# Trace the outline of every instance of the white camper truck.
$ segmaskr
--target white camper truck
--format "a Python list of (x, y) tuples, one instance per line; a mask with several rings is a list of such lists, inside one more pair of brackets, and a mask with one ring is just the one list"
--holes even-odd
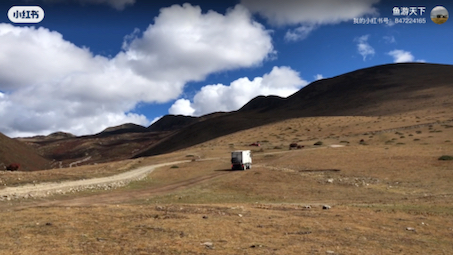
[(245, 150), (243, 151), (233, 151), (231, 154), (231, 156), (232, 170), (239, 169), (245, 170), (247, 169), (251, 169), (252, 161), (251, 155), (251, 151), (249, 150)]

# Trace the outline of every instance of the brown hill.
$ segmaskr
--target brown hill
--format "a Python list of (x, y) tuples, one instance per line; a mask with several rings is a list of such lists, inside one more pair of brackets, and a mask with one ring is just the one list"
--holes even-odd
[(132, 133), (141, 133), (149, 131), (145, 127), (135, 124), (131, 123), (127, 123), (122, 125), (107, 128), (101, 132), (95, 135), (96, 136), (106, 136), (119, 134)]
[(19, 141), (10, 138), (0, 133), (0, 170), (3, 170), (10, 164), (16, 163), (20, 165), (19, 171), (30, 171), (41, 170), (46, 169), (50, 167), (50, 161), (40, 156), (34, 149)]
[(260, 96), (252, 100), (238, 111), (224, 114), (188, 125), (173, 135), (134, 156), (139, 157), (161, 154), (192, 146), (228, 134), (258, 126), (291, 118), (319, 116), (374, 116), (398, 114), (423, 109), (447, 109), (451, 111), (453, 107), (453, 101), (450, 95), (453, 93), (453, 66), (449, 65), (418, 63), (404, 63), (379, 66), (358, 70), (335, 77), (314, 82), (287, 98), (269, 97)]
[(199, 121), (199, 119), (195, 117), (190, 116), (176, 115), (166, 115), (161, 118), (153, 124), (147, 128), (148, 130), (153, 132), (168, 131), (172, 131), (183, 128), (189, 125)]

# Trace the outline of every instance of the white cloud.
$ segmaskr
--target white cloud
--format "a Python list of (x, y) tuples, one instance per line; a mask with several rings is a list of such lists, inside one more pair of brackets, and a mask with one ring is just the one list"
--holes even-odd
[(109, 126), (113, 126), (131, 122), (146, 126), (149, 122), (145, 116), (130, 113), (139, 102), (160, 103), (175, 99), (181, 94), (185, 83), (192, 81), (201, 81), (208, 75), (215, 72), (259, 65), (274, 52), (269, 32), (261, 25), (253, 21), (249, 12), (243, 7), (239, 5), (231, 9), (224, 15), (211, 11), (203, 14), (199, 7), (186, 4), (182, 6), (176, 5), (162, 9), (154, 24), (150, 25), (142, 35), (137, 31), (125, 37), (124, 49), (112, 58), (94, 55), (86, 48), (81, 48), (65, 40), (60, 33), (43, 28), (25, 27), (16, 27), (9, 24), (0, 24), (0, 67), (0, 90), (8, 95), (0, 97), (0, 132), (10, 135), (46, 134), (60, 130), (80, 135), (98, 132)]
[(286, 32), (285, 39), (288, 41), (297, 41), (305, 39), (311, 32), (321, 25), (334, 24), (350, 20), (356, 17), (360, 17), (366, 15), (378, 15), (377, 9), (372, 6), (380, 1), (378, 0), (325, 0), (321, 1), (317, 0), (282, 0), (278, 1), (272, 0), (241, 0), (241, 3), (253, 12), (259, 14), (267, 20), (271, 25), (278, 26), (295, 25), (300, 27)]
[[(83, 5), (86, 4), (106, 4), (118, 10), (122, 10), (128, 5), (132, 5), (134, 4), (136, 0), (72, 0), (73, 2), (77, 2)], [(67, 0), (42, 0), (45, 2), (49, 3), (68, 2)]]
[(369, 35), (363, 35), (363, 36), (355, 38), (354, 41), (357, 42), (357, 46), (358, 52), (361, 56), (362, 55), (364, 62), (368, 56), (374, 56), (375, 52), (374, 48), (370, 46), (370, 45), (368, 42)]
[(322, 74), (318, 74), (314, 76), (315, 80), (320, 80), (324, 78)]
[(288, 30), (285, 35), (285, 40), (288, 41), (297, 41), (304, 40), (312, 31), (316, 29), (316, 26), (314, 25), (304, 25), (292, 30)]
[(277, 95), (282, 97), (286, 97), (298, 91), (301, 87), (306, 85), (308, 82), (300, 78), (299, 73), (288, 67), (274, 67), (270, 73), (263, 75), (263, 77), (257, 77), (252, 80), (245, 78), (241, 78), (234, 81), (229, 85), (217, 84), (204, 86), (194, 97), (192, 102), (186, 99), (177, 100), (170, 109), (170, 113), (177, 114), (193, 115), (198, 116), (218, 111), (232, 111), (238, 109), (255, 97), (259, 95)]
[(402, 50), (394, 50), (387, 53), (387, 54), (393, 57), (394, 61), (394, 63), (413, 62), (425, 62), (425, 60), (415, 60), (415, 58), (412, 54), (411, 52)]
[(188, 115), (190, 116), (194, 114), (195, 113), (195, 109), (192, 108), (190, 100), (184, 99), (179, 99), (170, 107), (169, 112), (170, 114), (179, 115), (179, 114), (184, 115)]
[(360, 17), (364, 15), (377, 15), (377, 9), (372, 6), (380, 1), (378, 0), (325, 0), (321, 1), (317, 0), (281, 0), (277, 1), (273, 0), (242, 0), (241, 3), (253, 12), (258, 13), (269, 21), (271, 24), (279, 26), (288, 25), (295, 25), (307, 23), (314, 24), (334, 24), (350, 20), (356, 17)]

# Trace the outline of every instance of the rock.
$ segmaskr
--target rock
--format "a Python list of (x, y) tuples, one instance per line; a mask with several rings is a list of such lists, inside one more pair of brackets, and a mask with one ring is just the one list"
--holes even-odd
[(322, 209), (325, 210), (331, 209), (331, 206), (327, 205), (323, 205)]
[(334, 179), (330, 178), (331, 179), (327, 179), (327, 183), (333, 183), (334, 181)]
[(333, 251), (330, 250), (326, 251), (326, 254), (335, 254), (335, 252)]
[(243, 215), (242, 214), (238, 214), (239, 217), (243, 217)]
[(200, 245), (204, 245), (206, 248), (213, 249), (214, 249), (213, 243), (211, 242), (205, 242)]
[(407, 227), (406, 230), (409, 231), (415, 231), (415, 228), (409, 227)]
[(201, 217), (204, 219), (208, 219), (208, 216), (204, 215), (206, 216)]

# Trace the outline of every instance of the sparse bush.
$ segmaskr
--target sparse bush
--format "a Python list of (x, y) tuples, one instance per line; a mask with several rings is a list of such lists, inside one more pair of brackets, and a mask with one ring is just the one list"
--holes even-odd
[(399, 142), (401, 143), (396, 143), (396, 145), (405, 145), (405, 143), (403, 143)]
[(415, 139), (412, 141), (420, 141), (420, 139)]
[(400, 136), (400, 138), (405, 138), (405, 136)]
[(323, 145), (323, 142), (321, 141), (316, 141), (318, 142), (314, 143), (314, 145), (318, 146)]
[(340, 141), (340, 143), (344, 143), (349, 144), (349, 141)]
[(440, 157), (439, 156), (438, 160), (453, 160), (453, 156), (448, 155), (444, 155)]
[(423, 132), (421, 131), (416, 131), (417, 134), (421, 134)]
[(447, 140), (444, 142), (451, 142), (451, 140)]
[(169, 168), (179, 168), (179, 166), (175, 165), (174, 165)]
[(414, 135), (412, 134), (407, 135), (411, 137)]
[(194, 155), (189, 155), (191, 154), (187, 155), (185, 156), (187, 157), (194, 157)]
[(275, 146), (274, 149), (281, 149), (283, 148), (279, 146)]

